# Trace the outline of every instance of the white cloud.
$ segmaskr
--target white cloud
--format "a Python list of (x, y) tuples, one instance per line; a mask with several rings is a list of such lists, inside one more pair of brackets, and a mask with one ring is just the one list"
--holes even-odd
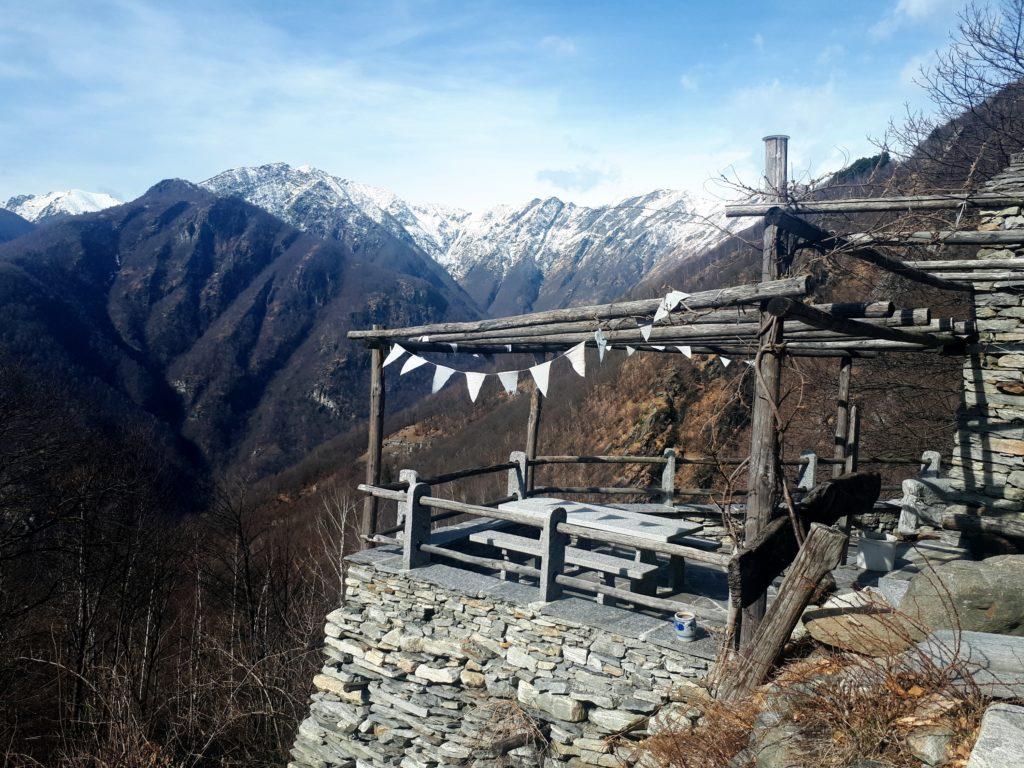
[(844, 46), (840, 44), (829, 44), (822, 49), (817, 58), (817, 62), (823, 65), (833, 63), (841, 58), (845, 55), (846, 51)]
[(763, 51), (765, 43), (763, 35), (761, 33), (757, 33), (752, 37), (752, 42), (755, 48), (759, 51)]
[(574, 56), (577, 52), (577, 44), (573, 39), (554, 35), (542, 37), (537, 46), (542, 50), (552, 55), (560, 57), (569, 57)]
[(699, 83), (696, 77), (691, 74), (684, 74), (680, 76), (679, 81), (681, 87), (684, 91), (691, 92), (697, 91), (699, 87)]
[(613, 182), (619, 180), (619, 172), (613, 169), (604, 170), (588, 166), (581, 165), (571, 169), (547, 169), (539, 171), (536, 175), (536, 180), (550, 184), (558, 189), (573, 192), (587, 192), (609, 182)]
[(918, 24), (939, 16), (950, 17), (956, 9), (964, 5), (964, 0), (897, 0), (896, 4), (874, 25), (870, 28), (869, 33), (872, 38), (879, 40), (889, 37), (901, 28), (914, 24)]

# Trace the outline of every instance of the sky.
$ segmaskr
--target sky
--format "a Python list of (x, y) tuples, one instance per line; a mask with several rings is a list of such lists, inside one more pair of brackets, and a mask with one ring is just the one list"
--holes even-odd
[(948, 42), (959, 0), (804, 0), (631, 2), (519, 1), (230, 2), (178, 0), (172, 3), (0, 0), (0, 197), (75, 187), (131, 200), (165, 177), (202, 181), (227, 168), (281, 161), (316, 166), (338, 176), (391, 189), (406, 199), (477, 209), (551, 195), (590, 205), (662, 188), (685, 189), (699, 195), (722, 195), (721, 174), (756, 185), (762, 163), (764, 134), (788, 133), (793, 176), (817, 176), (877, 151), (870, 138), (881, 136), (890, 117), (928, 105), (914, 80), (920, 67)]

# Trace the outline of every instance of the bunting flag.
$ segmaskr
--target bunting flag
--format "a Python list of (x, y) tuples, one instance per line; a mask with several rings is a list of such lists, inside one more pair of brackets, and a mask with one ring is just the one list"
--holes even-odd
[(410, 354), (410, 357), (405, 361), (399, 375), (403, 375), (427, 363), (426, 359), (414, 354)]
[(581, 342), (567, 351), (565, 356), (571, 364), (575, 372), (581, 377), (585, 377), (585, 342)]
[(748, 366), (753, 367), (755, 364), (754, 360), (745, 360), (744, 363)]
[(542, 395), (547, 396), (547, 391), (551, 364), (551, 360), (532, 367), (529, 370), (536, 384)]
[[(400, 344), (396, 343), (391, 346), (383, 363), (385, 367), (408, 355), (399, 373), (403, 375), (428, 363), (435, 366), (431, 388), (432, 393), (438, 393), (456, 372), (464, 375), (471, 400), (475, 402), (488, 375), (497, 375), (506, 394), (513, 395), (517, 394), (520, 370), (501, 371), (492, 373), (459, 370), (429, 361), (419, 355), (410, 352)], [(673, 290), (664, 297), (657, 310), (653, 322), (638, 327), (644, 341), (649, 342), (654, 324), (665, 317), (691, 294)], [(577, 344), (560, 355), (567, 358), (576, 373), (582, 377), (586, 375), (586, 341)], [(547, 397), (552, 359), (528, 369), (540, 393)], [(603, 361), (606, 351), (610, 346), (605, 331), (599, 326), (594, 333), (594, 342), (598, 351), (599, 360)], [(674, 347), (687, 358), (692, 358), (692, 348), (686, 344)], [(469, 352), (472, 357), (493, 360), (493, 354)], [(638, 351), (633, 345), (623, 345), (628, 358)], [(730, 358), (718, 355), (723, 367), (727, 367), (733, 362)], [(454, 352), (459, 352), (459, 345), (454, 342), (444, 342)], [(659, 351), (667, 349), (664, 345), (651, 344), (650, 348)], [(429, 342), (431, 337), (424, 335), (414, 339), (420, 342)], [(513, 344), (504, 344), (506, 351), (513, 352)], [(755, 364), (753, 360), (743, 360), (746, 365), (751, 366)]]
[(399, 359), (399, 358), (407, 352), (401, 345), (396, 343), (392, 347), (383, 363), (383, 367), (387, 366)]
[(468, 390), (472, 403), (476, 400), (484, 380), (486, 378), (487, 374), (480, 372), (465, 372)]
[(511, 394), (515, 394), (517, 391), (519, 371), (517, 370), (499, 372), (497, 375), (506, 393)]
[(443, 365), (435, 364), (435, 371), (432, 384), (432, 393), (437, 393), (451, 377), (455, 373), (455, 369)]
[(595, 333), (595, 341), (598, 349), (599, 361), (603, 362), (604, 355), (607, 347), (607, 338), (600, 328)]

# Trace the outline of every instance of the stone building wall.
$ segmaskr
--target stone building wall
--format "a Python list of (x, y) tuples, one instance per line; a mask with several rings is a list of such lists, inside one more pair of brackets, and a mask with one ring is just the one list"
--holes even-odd
[(298, 768), (359, 765), (416, 768), (463, 765), (621, 766), (629, 749), (628, 741), (617, 746), (611, 735), (630, 730), (633, 735), (699, 715), (693, 704), (704, 697), (696, 681), (705, 677), (718, 642), (714, 634), (690, 644), (680, 644), (667, 620), (572, 597), (538, 604), (536, 586), (505, 581), (438, 564), (402, 572), (396, 550), (381, 548), (350, 557), (346, 605), (330, 614), (325, 630), (325, 665), (315, 681), (309, 716), (301, 723), (289, 765)]
[[(949, 478), (954, 492), (948, 499), (985, 514), (1021, 514), (1024, 510), (1024, 395), (1024, 277), (1024, 271), (1018, 277), (975, 283), (975, 317), (979, 331), (979, 343), (971, 348), (963, 367), (963, 392)], [(988, 192), (1024, 192), (1024, 152), (1013, 156), (1010, 166), (982, 188)], [(980, 230), (991, 231), (1024, 228), (1024, 213), (1018, 206), (982, 212)], [(1024, 269), (1024, 246), (982, 247), (977, 254), (978, 259), (1021, 259), (1020, 270)]]

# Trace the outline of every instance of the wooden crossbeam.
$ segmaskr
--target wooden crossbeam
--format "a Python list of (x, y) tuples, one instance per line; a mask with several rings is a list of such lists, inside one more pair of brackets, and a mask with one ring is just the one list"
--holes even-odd
[(1024, 230), (998, 230), (994, 231), (926, 231), (907, 233), (855, 233), (845, 236), (848, 242), (855, 245), (906, 244), (931, 245), (975, 245), (1024, 244)]
[(767, 311), (776, 317), (798, 319), (809, 325), (825, 330), (829, 330), (846, 335), (914, 344), (925, 347), (939, 348), (949, 345), (953, 340), (949, 338), (944, 338), (928, 333), (913, 332), (889, 327), (871, 325), (860, 321), (846, 318), (837, 318), (790, 299), (780, 298), (769, 301)]
[[(943, 194), (870, 198), (850, 198), (838, 200), (806, 201), (792, 204), (789, 210), (796, 214), (857, 213), (897, 211), (934, 210), (952, 210), (963, 206), (975, 208), (988, 207), (1024, 206), (1024, 196), (1019, 194), (981, 193), (961, 194)], [(777, 206), (770, 203), (739, 203), (727, 205), (725, 209), (727, 217), (751, 217), (764, 216)]]
[[(509, 329), (551, 323), (652, 315), (663, 299), (657, 298), (625, 302), (560, 309), (495, 319), (465, 322), (439, 323), (385, 330), (355, 330), (348, 333), (348, 338), (367, 341), (444, 333)], [(755, 304), (779, 296), (795, 297), (808, 295), (816, 284), (811, 274), (753, 284), (717, 289), (691, 294), (686, 300), (686, 306), (692, 309), (717, 308), (747, 304)]]
[(899, 260), (884, 255), (870, 248), (854, 245), (844, 238), (828, 232), (778, 208), (774, 208), (767, 214), (766, 219), (788, 232), (804, 239), (807, 243), (822, 249), (850, 248), (849, 255), (887, 270), (904, 278), (940, 289), (967, 292), (972, 292), (973, 288), (969, 285), (938, 277), (928, 272), (911, 267)]

